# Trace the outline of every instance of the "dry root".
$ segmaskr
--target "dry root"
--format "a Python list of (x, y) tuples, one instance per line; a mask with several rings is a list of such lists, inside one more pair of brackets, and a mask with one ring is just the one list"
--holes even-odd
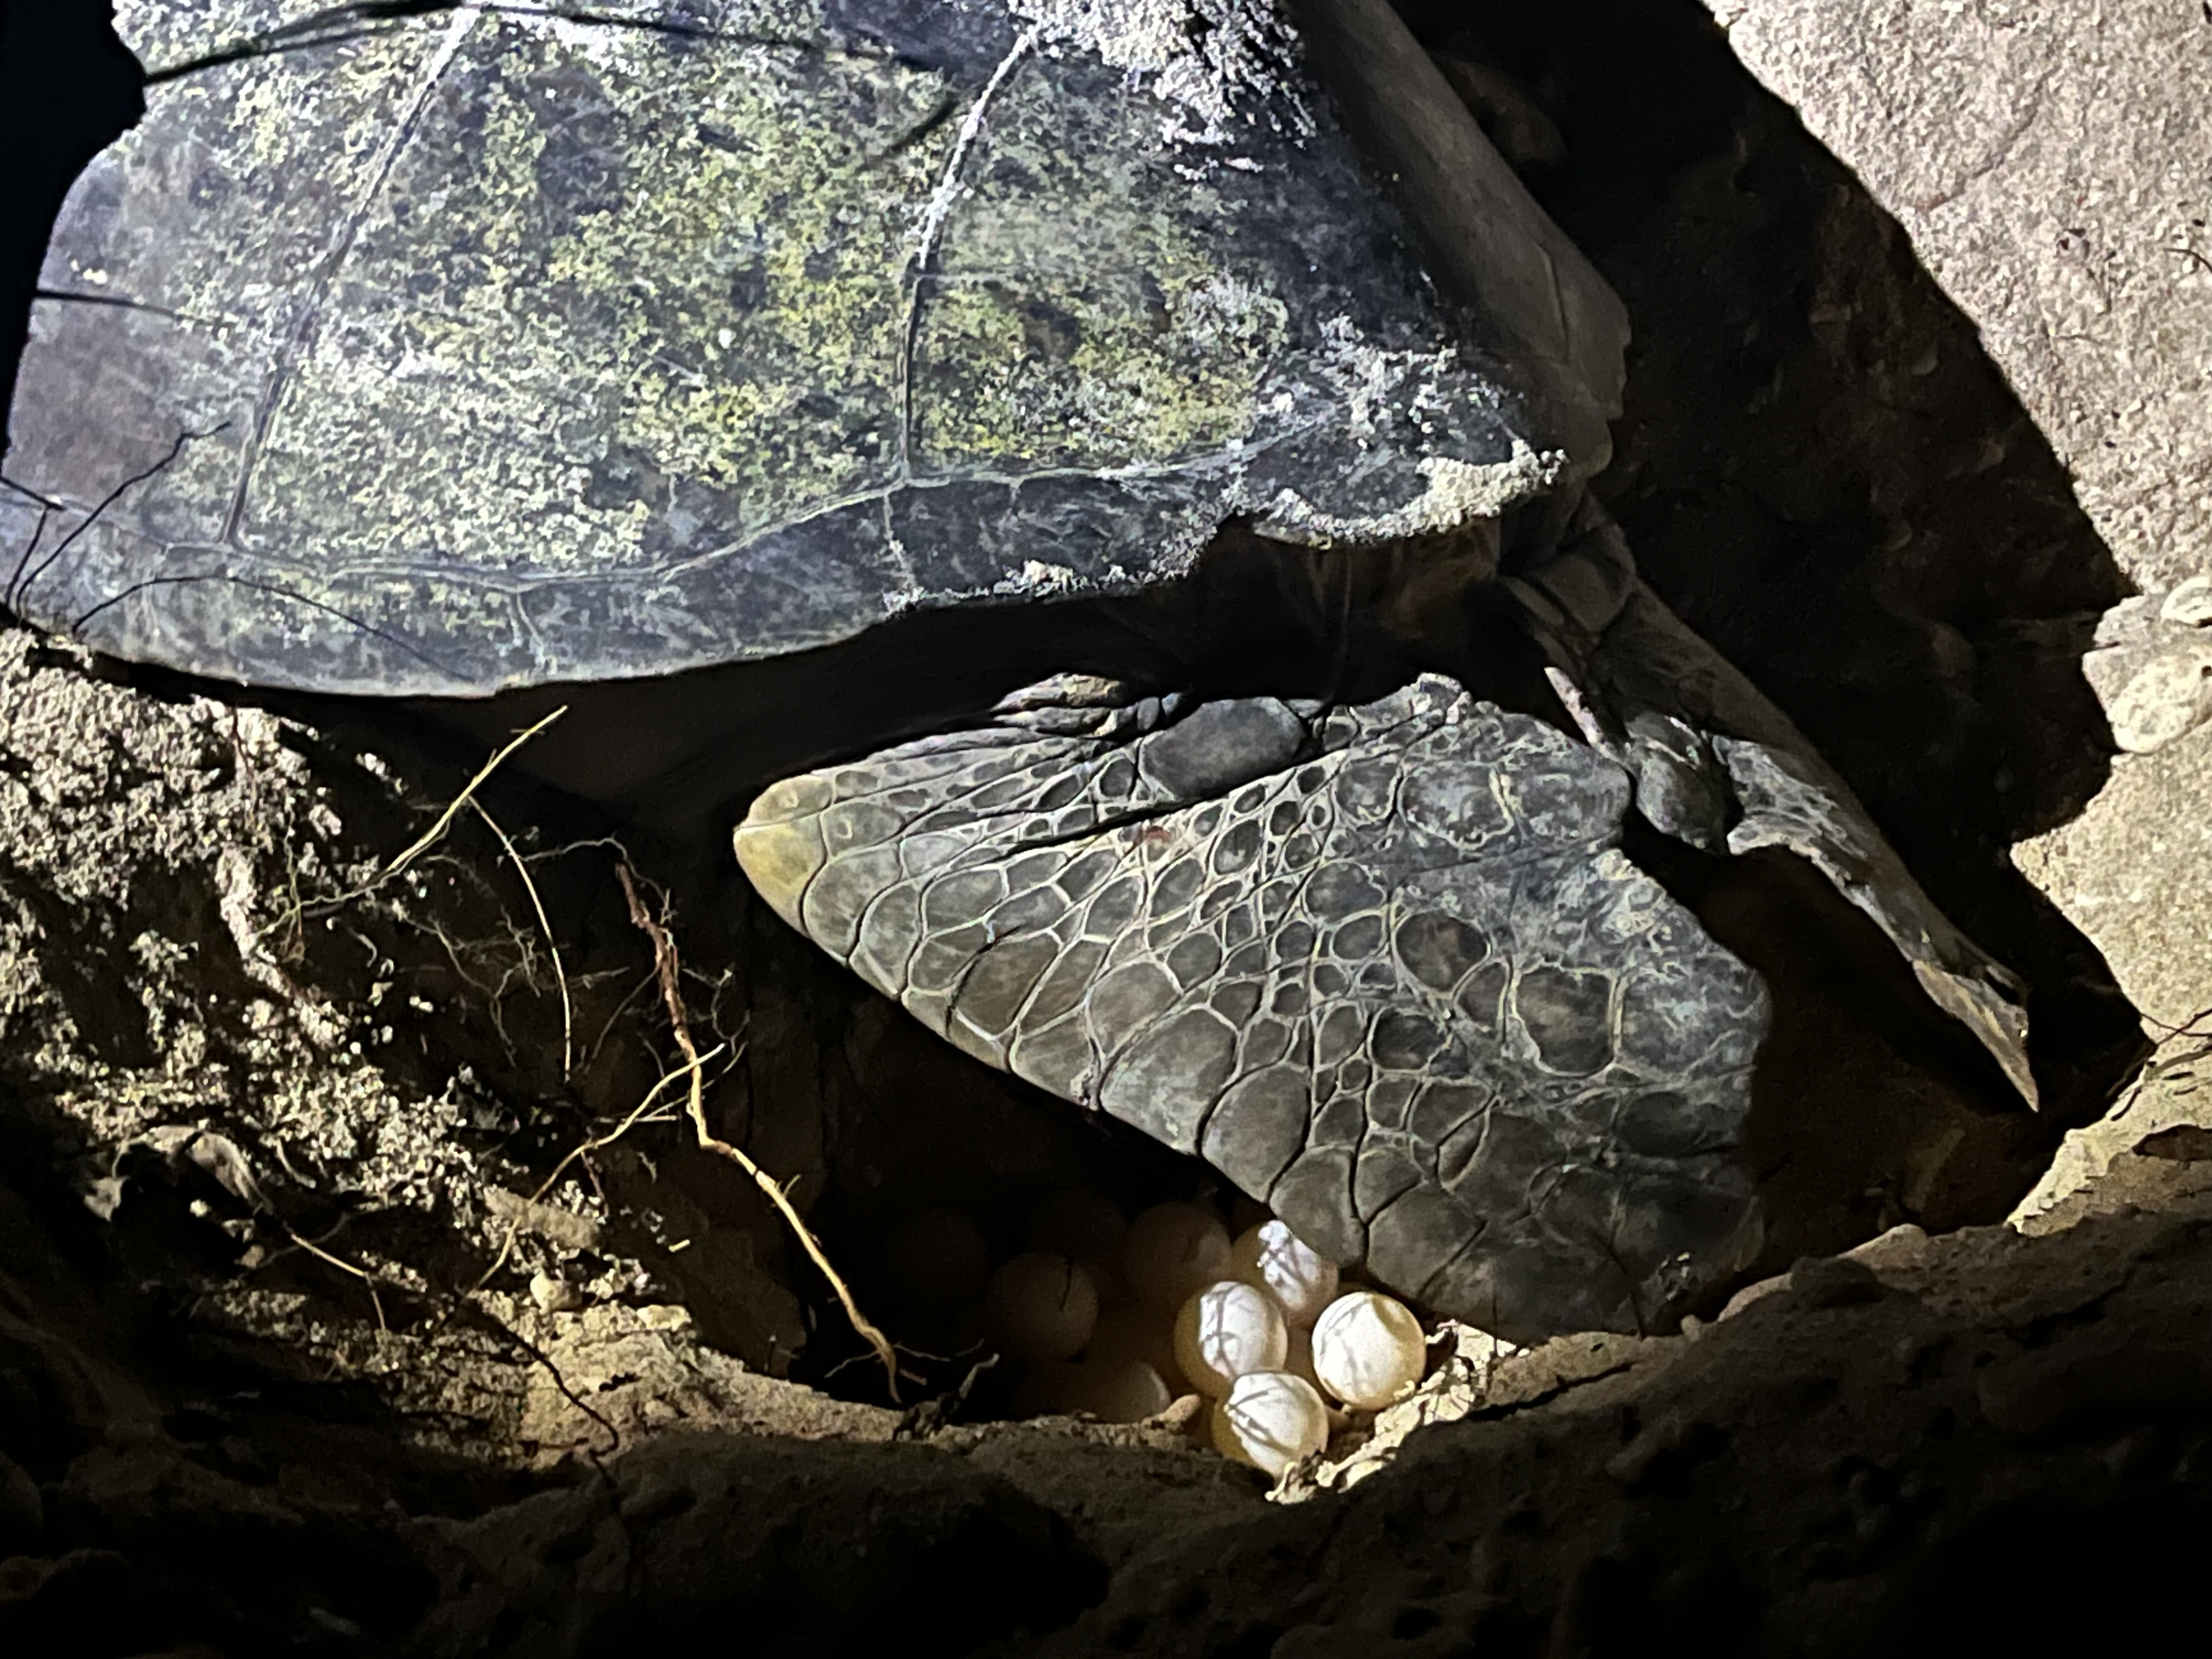
[(658, 978), (675, 1039), (685, 1059), (689, 1076), (688, 1113), (699, 1147), (734, 1164), (743, 1170), (781, 1213), (818, 1270), (830, 1283), (853, 1328), (868, 1344), (884, 1369), (891, 1400), (896, 1403), (899, 1373), (896, 1355), (887, 1336), (861, 1312), (847, 1283), (830, 1261), (825, 1251), (790, 1200), (786, 1189), (740, 1149), (714, 1136), (707, 1121), (703, 1097), (703, 1057), (694, 1046), (680, 993), (679, 964), (674, 940), (666, 926), (646, 908), (627, 862), (617, 866), (632, 921), (652, 940)]

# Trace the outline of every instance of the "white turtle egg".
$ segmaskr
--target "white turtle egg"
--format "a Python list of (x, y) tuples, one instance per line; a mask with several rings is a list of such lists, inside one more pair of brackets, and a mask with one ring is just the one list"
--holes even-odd
[(1327, 1446), (1328, 1410), (1316, 1389), (1302, 1378), (1280, 1371), (1259, 1371), (1239, 1376), (1212, 1412), (1212, 1435), (1216, 1448), (1227, 1456), (1255, 1465), (1273, 1477)]
[(1281, 1370), (1287, 1354), (1288, 1330), (1281, 1310), (1266, 1292), (1240, 1281), (1227, 1279), (1213, 1284), (1191, 1296), (1176, 1316), (1174, 1331), (1175, 1354), (1183, 1376), (1200, 1392), (1218, 1398), (1226, 1395), (1236, 1379), (1250, 1372)]
[(1097, 1321), (1097, 1293), (1090, 1275), (1066, 1256), (1032, 1251), (1009, 1260), (992, 1276), (984, 1297), (986, 1329), (1008, 1357), (1036, 1366), (1068, 1359), (1089, 1342)]
[(1231, 1276), (1262, 1289), (1274, 1297), (1292, 1325), (1310, 1327), (1336, 1294), (1340, 1282), (1337, 1265), (1305, 1244), (1280, 1220), (1270, 1218), (1248, 1229), (1233, 1242)]
[(1325, 1309), (1313, 1327), (1312, 1358), (1316, 1380), (1333, 1396), (1355, 1408), (1376, 1409), (1389, 1403), (1424, 1373), (1426, 1354), (1425, 1336), (1418, 1318), (1401, 1302), (1376, 1291), (1357, 1291), (1338, 1297)]
[(1173, 1400), (1169, 1386), (1153, 1366), (1137, 1358), (1087, 1358), (1060, 1369), (1057, 1382), (1060, 1410), (1087, 1413), (1107, 1423), (1135, 1423), (1165, 1411)]
[(1122, 1254), (1123, 1270), (1133, 1297), (1165, 1315), (1173, 1316), (1195, 1291), (1229, 1276), (1230, 1238), (1221, 1219), (1211, 1208), (1194, 1203), (1163, 1203), (1141, 1212), (1130, 1224)]
[(1079, 1189), (1066, 1189), (1049, 1194), (1035, 1206), (1029, 1218), (1027, 1236), (1029, 1249), (1065, 1255), (1090, 1272), (1103, 1301), (1111, 1301), (1121, 1275), (1120, 1254), (1128, 1231), (1128, 1221), (1118, 1206), (1099, 1193)]
[(975, 1222), (957, 1210), (941, 1208), (920, 1211), (903, 1218), (885, 1237), (882, 1252), (888, 1285), (896, 1304), (911, 1313), (943, 1317), (971, 1307), (982, 1297), (990, 1270), (988, 1246)]

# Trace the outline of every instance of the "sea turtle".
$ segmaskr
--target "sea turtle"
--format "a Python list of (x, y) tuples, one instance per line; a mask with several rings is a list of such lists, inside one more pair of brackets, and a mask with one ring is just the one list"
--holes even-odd
[(739, 862), (785, 918), (968, 1052), (1205, 1158), (1320, 1247), (1434, 1306), (1511, 1336), (1646, 1322), (1748, 1260), (1759, 1222), (1739, 1147), (1768, 1005), (1760, 981), (1622, 849), (1630, 820), (1716, 856), (1779, 846), (1809, 860), (1887, 934), (1930, 994), (2030, 1091), (2016, 985), (1931, 906), (1840, 781), (1784, 717), (1656, 599), (1584, 485), (1606, 459), (1626, 330), (1617, 300), (1518, 185), (1381, 0), (615, 0), (602, 5), (119, 0), (119, 27), (151, 70), (146, 118), (79, 181), (58, 223), (16, 395), (6, 501), (9, 608), (110, 652), (236, 681), (358, 694), (457, 696), (748, 662), (811, 665), (890, 618), (981, 605), (1035, 617), (1030, 644), (966, 666), (979, 685), (1075, 635), (1054, 673), (919, 739), (896, 684), (836, 688), (878, 704), (874, 739), (765, 789), (735, 833)]

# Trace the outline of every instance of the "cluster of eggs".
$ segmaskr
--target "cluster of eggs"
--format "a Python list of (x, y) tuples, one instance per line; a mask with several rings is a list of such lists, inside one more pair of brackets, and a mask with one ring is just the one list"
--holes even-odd
[[(1279, 1219), (1261, 1219), (1233, 1239), (1219, 1214), (1200, 1203), (1161, 1203), (1130, 1218), (1097, 1193), (1067, 1192), (1049, 1198), (1032, 1214), (1026, 1249), (992, 1270), (981, 1283), (981, 1334), (998, 1352), (1026, 1369), (1010, 1402), (1019, 1414), (1079, 1411), (1114, 1423), (1155, 1416), (1186, 1389), (1208, 1398), (1210, 1437), (1221, 1452), (1275, 1474), (1325, 1446), (1330, 1431), (1330, 1401), (1354, 1409), (1380, 1408), (1421, 1376), (1425, 1363), (1425, 1333), (1405, 1304), (1370, 1289), (1341, 1289), (1338, 1266), (1304, 1244)], [(933, 1212), (909, 1224), (901, 1245), (907, 1278), (946, 1290), (945, 1268), (964, 1283), (981, 1277), (984, 1243), (971, 1224), (952, 1212)]]

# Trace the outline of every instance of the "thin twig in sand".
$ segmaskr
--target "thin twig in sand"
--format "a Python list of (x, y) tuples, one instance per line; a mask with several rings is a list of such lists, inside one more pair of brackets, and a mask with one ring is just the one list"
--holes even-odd
[[(574, 1162), (618, 1141), (647, 1115), (671, 1085), (695, 1073), (695, 1064), (702, 1064), (721, 1052), (720, 1045), (698, 1058), (661, 1076), (620, 1123), (609, 1133), (586, 1139), (569, 1151), (530, 1195), (529, 1203), (540, 1203)], [(471, 1289), (480, 1290), (501, 1269), (511, 1253), (521, 1224), (520, 1218), (511, 1221), (499, 1254)]]
[(768, 1175), (745, 1152), (714, 1135), (705, 1116), (702, 1081), (704, 1060), (692, 1042), (680, 993), (680, 976), (675, 942), (667, 927), (646, 908), (627, 862), (617, 866), (633, 922), (647, 935), (653, 945), (656, 970), (677, 1043), (685, 1056), (690, 1078), (688, 1111), (699, 1146), (740, 1167), (779, 1211), (815, 1265), (831, 1285), (854, 1330), (869, 1345), (884, 1367), (892, 1402), (898, 1401), (899, 1367), (896, 1353), (886, 1335), (861, 1313), (851, 1291), (787, 1196), (787, 1188)]
[(562, 1079), (567, 1082), (573, 1066), (573, 1008), (570, 992), (557, 941), (546, 911), (526, 863), (507, 833), (480, 803), (471, 799), (470, 805), (494, 835), (517, 872), (532, 906), (549, 950), (561, 1001), (563, 1025)]
[(389, 1328), (377, 1286), (380, 1282), (392, 1283), (397, 1289), (406, 1287), (348, 1261), (325, 1249), (280, 1222), (280, 1225), (295, 1245), (323, 1261), (362, 1280), (371, 1298), (380, 1332), (389, 1335)]
[(2161, 1047), (2178, 1040), (2206, 1036), (2212, 1033), (2199, 1029), (2209, 1020), (2212, 1020), (2212, 1006), (2199, 1011), (2179, 1025), (2170, 1024), (2148, 1014), (2141, 1016), (2145, 1024), (2159, 1027), (2165, 1034), (2158, 1042)]
[[(572, 1389), (554, 1358), (478, 1302), (433, 1292), (428, 1298), (438, 1308), (440, 1325), (455, 1313), (480, 1322), (515, 1346), (547, 1372), (557, 1390), (581, 1413), (594, 1421), (610, 1437), (609, 1452), (621, 1445), (621, 1433), (609, 1419)], [(380, 1282), (411, 1295), (423, 1295), (394, 1278), (358, 1266), (308, 1240), (288, 1226), (283, 1228), (294, 1244), (323, 1261), (362, 1280), (375, 1309), (380, 1331), (388, 1335), (390, 1330), (377, 1288)]]
[(422, 835), (389, 862), (379, 878), (386, 881), (402, 872), (413, 860), (442, 837), (464, 805), (471, 804), (476, 792), (513, 753), (547, 728), (567, 712), (566, 704), (552, 711), (513, 738), (491, 757)]
[[(273, 919), (269, 931), (295, 936), (303, 920), (311, 911), (317, 915), (330, 915), (372, 895), (406, 869), (446, 834), (464, 806), (473, 805), (476, 792), (510, 756), (568, 712), (567, 705), (562, 705), (512, 738), (487, 761), (469, 782), (447, 805), (430, 827), (362, 885), (308, 903), (299, 894), (296, 860), (287, 860), (292, 900), (285, 912)], [(461, 967), (456, 956), (454, 967)], [(471, 978), (462, 969), (464, 979)]]

